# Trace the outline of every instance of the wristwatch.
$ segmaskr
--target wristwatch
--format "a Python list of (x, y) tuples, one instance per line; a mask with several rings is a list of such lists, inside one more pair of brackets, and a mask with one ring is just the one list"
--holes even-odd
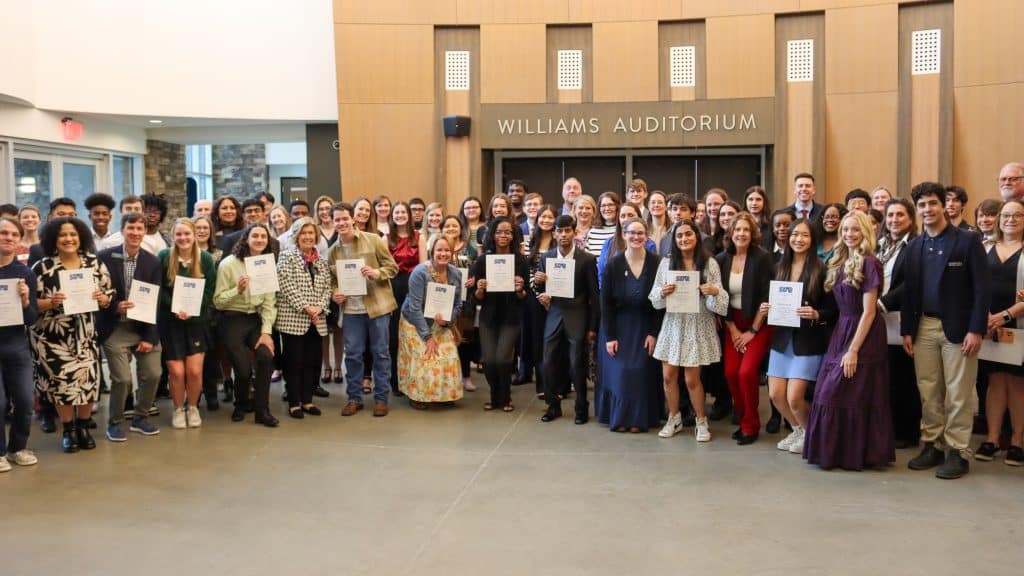
[(1008, 311), (1004, 311), (1002, 316), (1004, 321), (1004, 323), (1008, 323), (1012, 321), (1014, 319)]

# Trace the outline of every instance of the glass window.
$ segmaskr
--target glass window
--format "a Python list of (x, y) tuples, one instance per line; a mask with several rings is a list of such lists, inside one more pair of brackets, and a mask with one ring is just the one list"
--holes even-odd
[(63, 196), (70, 198), (76, 202), (78, 217), (87, 223), (89, 214), (84, 204), (87, 197), (96, 192), (96, 176), (97, 168), (95, 164), (64, 161), (62, 165), (63, 185)]
[(133, 191), (134, 167), (134, 163), (132, 157), (118, 156), (113, 156), (112, 160), (113, 170), (113, 188), (110, 194), (117, 199), (127, 196), (132, 195)]
[(213, 199), (212, 156), (212, 145), (186, 145), (186, 176), (195, 179), (197, 186), (196, 199)]
[(14, 162), (16, 195), (15, 202), (17, 206), (33, 205), (39, 208), (41, 214), (47, 214), (52, 192), (51, 188), (52, 172), (52, 165), (50, 161), (24, 158), (15, 158)]

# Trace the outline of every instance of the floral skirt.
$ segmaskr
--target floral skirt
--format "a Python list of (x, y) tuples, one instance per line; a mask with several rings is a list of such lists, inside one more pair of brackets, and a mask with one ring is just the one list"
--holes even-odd
[(461, 399), (463, 395), (460, 365), (456, 342), (451, 331), (447, 329), (441, 329), (435, 325), (432, 331), (433, 337), (438, 343), (437, 353), (432, 359), (425, 358), (425, 344), (416, 331), (415, 327), (402, 317), (399, 324), (398, 361), (398, 373), (399, 389), (413, 401), (422, 402), (447, 402)]

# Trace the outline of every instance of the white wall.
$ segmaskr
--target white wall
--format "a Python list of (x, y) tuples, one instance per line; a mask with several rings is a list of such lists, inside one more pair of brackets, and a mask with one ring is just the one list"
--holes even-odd
[(0, 0), (0, 49), (5, 56), (0, 74), (0, 96), (12, 96), (49, 110), (147, 116), (316, 121), (337, 120), (332, 0), (95, 0), (87, 2), (72, 0)]
[(307, 163), (306, 154), (306, 144), (304, 140), (300, 142), (272, 143), (266, 143), (266, 162), (268, 165), (281, 164), (299, 164), (304, 165)]

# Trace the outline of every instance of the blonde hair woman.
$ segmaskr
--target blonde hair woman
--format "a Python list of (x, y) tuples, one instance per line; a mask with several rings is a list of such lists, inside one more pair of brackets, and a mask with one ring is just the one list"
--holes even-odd
[(827, 265), (825, 290), (834, 295), (840, 314), (819, 372), (813, 401), (806, 430), (803, 456), (810, 463), (829, 469), (837, 467), (852, 470), (885, 466), (895, 460), (895, 453), (889, 401), (889, 375), (885, 324), (881, 315), (876, 313), (878, 294), (883, 282), (882, 264), (874, 255), (875, 238), (869, 217), (856, 209), (847, 214), (840, 223), (839, 240)]

